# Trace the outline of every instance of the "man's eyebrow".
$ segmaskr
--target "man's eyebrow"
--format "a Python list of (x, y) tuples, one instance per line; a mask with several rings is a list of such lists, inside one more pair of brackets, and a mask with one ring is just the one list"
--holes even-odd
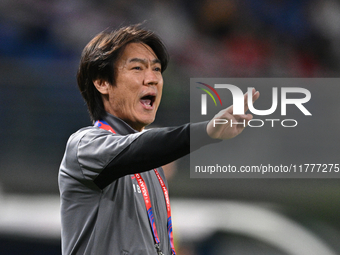
[(151, 62), (154, 64), (158, 63), (161, 64), (161, 62), (158, 58), (156, 59), (155, 59)]
[[(133, 58), (128, 61), (129, 63), (134, 62), (138, 62), (144, 64), (145, 64), (149, 61), (146, 59), (137, 58)], [(155, 59), (151, 61), (152, 64), (156, 64), (157, 63), (161, 64), (161, 61), (159, 59)]]

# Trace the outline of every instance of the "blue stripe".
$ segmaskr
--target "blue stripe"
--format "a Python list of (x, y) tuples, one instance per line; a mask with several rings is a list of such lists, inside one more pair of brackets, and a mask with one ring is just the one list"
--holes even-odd
[(155, 222), (153, 214), (152, 207), (150, 207), (148, 211), (148, 215), (150, 223), (154, 237), (156, 241), (156, 243), (159, 243), (160, 242), (158, 238), (155, 233), (156, 225), (155, 227)]

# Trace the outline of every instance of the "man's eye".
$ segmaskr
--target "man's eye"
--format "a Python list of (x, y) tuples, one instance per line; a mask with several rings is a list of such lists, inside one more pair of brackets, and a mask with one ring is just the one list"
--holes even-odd
[(141, 67), (139, 66), (135, 66), (137, 67), (133, 67), (132, 69), (139, 70), (141, 70)]
[(155, 67), (154, 70), (160, 72), (161, 72), (161, 68), (159, 67)]

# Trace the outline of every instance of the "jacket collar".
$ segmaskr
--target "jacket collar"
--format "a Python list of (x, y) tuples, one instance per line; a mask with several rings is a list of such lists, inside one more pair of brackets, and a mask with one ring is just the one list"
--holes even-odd
[(139, 132), (135, 130), (131, 127), (125, 122), (119, 118), (109, 113), (107, 113), (103, 119), (105, 121), (114, 129), (116, 133), (122, 135), (126, 135), (134, 133), (135, 133)]

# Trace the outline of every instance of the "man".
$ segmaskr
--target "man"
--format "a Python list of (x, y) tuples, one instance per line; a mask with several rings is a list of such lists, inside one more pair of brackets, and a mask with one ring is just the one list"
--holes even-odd
[[(59, 185), (61, 197), (62, 237), (62, 254), (131, 255), (175, 254), (172, 237), (171, 213), (166, 181), (161, 166), (166, 164), (204, 145), (218, 141), (217, 139), (229, 139), (239, 134), (244, 129), (243, 125), (226, 126), (214, 128), (212, 122), (189, 124), (178, 127), (144, 130), (145, 126), (153, 122), (161, 99), (163, 83), (162, 74), (168, 64), (168, 54), (161, 40), (153, 33), (136, 26), (129, 26), (110, 33), (100, 33), (84, 48), (78, 72), (78, 86), (88, 106), (90, 116), (96, 125), (81, 129), (69, 138), (59, 172)], [(231, 107), (220, 112), (216, 117), (237, 121), (248, 121), (253, 117), (249, 114), (233, 116)], [(202, 138), (190, 147), (189, 132), (194, 132)], [(253, 101), (258, 98), (259, 92), (253, 91)]]

